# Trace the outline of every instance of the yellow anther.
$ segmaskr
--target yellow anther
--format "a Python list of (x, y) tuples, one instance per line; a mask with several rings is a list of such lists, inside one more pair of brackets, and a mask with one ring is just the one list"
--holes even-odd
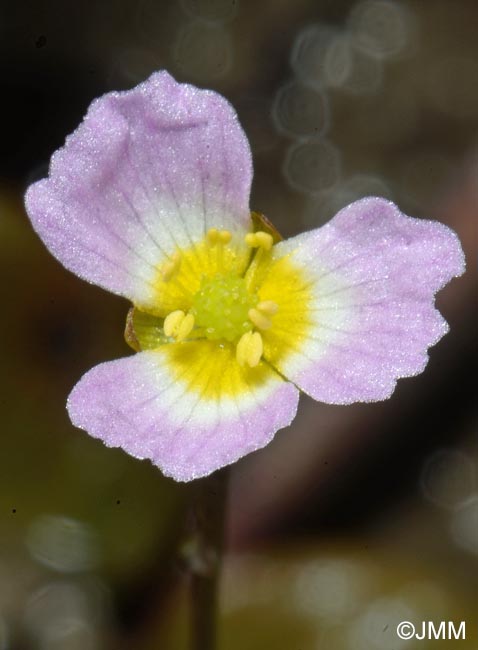
[(273, 236), (268, 233), (261, 231), (260, 231), (256, 233), (257, 241), (259, 242), (259, 246), (265, 250), (267, 251), (271, 250), (273, 243)]
[(212, 228), (208, 230), (206, 237), (209, 244), (213, 246), (216, 245), (219, 239), (219, 232), (216, 228)]
[(270, 234), (263, 231), (259, 231), (254, 233), (249, 233), (245, 236), (245, 240), (246, 244), (252, 248), (261, 248), (267, 251), (271, 250), (273, 243), (273, 238)]
[(194, 317), (191, 313), (187, 313), (179, 326), (176, 334), (176, 338), (177, 342), (185, 340), (191, 332), (194, 326)]
[(175, 336), (177, 332), (178, 328), (180, 324), (183, 320), (185, 316), (184, 312), (180, 310), (177, 310), (172, 312), (165, 318), (163, 328), (166, 336)]
[(268, 316), (263, 313), (255, 308), (253, 308), (248, 311), (248, 318), (256, 327), (260, 329), (265, 330), (271, 327), (272, 323)]
[(225, 245), (229, 243), (230, 242), (232, 237), (232, 233), (230, 231), (226, 230), (221, 230), (223, 231), (219, 231), (218, 235), (219, 241), (220, 243)]
[(232, 236), (231, 232), (227, 230), (223, 230), (219, 231), (214, 228), (208, 230), (206, 237), (209, 245), (214, 246), (218, 244), (228, 244), (231, 240)]
[(162, 277), (165, 282), (169, 281), (172, 277), (179, 269), (181, 262), (181, 254), (177, 251), (172, 255), (171, 259), (164, 264), (161, 270)]
[(246, 332), (238, 341), (236, 349), (236, 359), (241, 366), (245, 366), (247, 364), (250, 368), (255, 367), (259, 364), (263, 351), (263, 342), (260, 333), (256, 332)]
[(165, 318), (163, 326), (164, 332), (166, 336), (176, 338), (177, 341), (183, 341), (190, 333), (194, 326), (194, 316), (191, 314), (186, 314), (181, 310), (177, 310), (172, 312)]
[(273, 301), (269, 300), (259, 302), (256, 306), (257, 310), (268, 316), (272, 316), (276, 314), (279, 308), (277, 304)]

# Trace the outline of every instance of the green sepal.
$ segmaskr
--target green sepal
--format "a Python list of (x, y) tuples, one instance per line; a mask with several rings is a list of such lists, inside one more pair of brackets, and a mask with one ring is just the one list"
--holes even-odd
[(263, 231), (269, 233), (273, 238), (274, 244), (278, 242), (284, 240), (282, 236), (275, 227), (269, 220), (266, 216), (261, 213), (255, 212), (251, 212), (251, 217), (253, 224), (254, 228), (254, 232)]
[(150, 350), (155, 349), (169, 341), (168, 337), (165, 336), (163, 328), (164, 319), (141, 311), (135, 307), (131, 307), (128, 311), (124, 335), (125, 340), (130, 347), (137, 352), (144, 350)]

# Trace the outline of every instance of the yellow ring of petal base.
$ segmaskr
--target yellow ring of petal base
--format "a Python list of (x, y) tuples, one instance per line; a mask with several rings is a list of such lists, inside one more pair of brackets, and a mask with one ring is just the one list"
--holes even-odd
[(134, 349), (154, 349), (160, 347), (176, 381), (186, 384), (187, 389), (207, 399), (218, 399), (222, 396), (238, 396), (264, 384), (270, 374), (269, 364), (280, 370), (284, 360), (305, 346), (312, 327), (316, 326), (312, 319), (312, 306), (314, 299), (311, 281), (306, 270), (293, 263), (290, 255), (274, 259), (274, 250), (261, 252), (247, 269), (244, 278), (251, 291), (257, 295), (258, 304), (265, 313), (259, 313), (267, 322), (268, 327), (260, 331), (263, 348), (262, 360), (252, 368), (246, 363), (242, 365), (237, 361), (236, 346), (237, 342), (216, 341), (194, 336), (195, 330), (190, 335), (197, 340), (173, 341), (164, 335), (163, 320), (167, 315), (180, 310), (186, 314), (191, 307), (195, 293), (199, 290), (202, 278), (211, 277), (220, 272), (244, 274), (248, 258), (244, 251), (220, 242), (212, 245), (207, 239), (195, 246), (178, 252), (180, 263), (176, 262), (173, 276), (159, 269), (156, 283), (158, 300), (155, 310), (136, 308), (130, 319), (130, 334), (135, 340)]
[(199, 289), (202, 277), (212, 277), (219, 273), (231, 273), (243, 274), (246, 268), (250, 252), (245, 245), (241, 247), (227, 244), (223, 231), (219, 231), (217, 243), (211, 243), (207, 236), (203, 241), (184, 249), (178, 249), (171, 255), (171, 259), (158, 266), (156, 276), (153, 280), (154, 292), (154, 306), (136, 306), (143, 311), (164, 318), (171, 312), (179, 310), (186, 312), (191, 308), (193, 297)]
[(276, 304), (278, 309), (271, 319), (272, 323), (271, 327), (261, 332), (263, 340), (263, 356), (272, 365), (279, 368), (286, 357), (302, 348), (305, 344), (312, 328), (317, 326), (312, 319), (312, 313), (313, 295), (311, 281), (304, 270), (293, 263), (289, 255), (275, 260), (264, 261), (255, 272), (259, 298), (261, 302), (271, 302)]
[(166, 361), (174, 380), (186, 386), (188, 392), (192, 392), (207, 400), (218, 400), (224, 397), (238, 397), (242, 394), (248, 394), (254, 389), (265, 385), (271, 376), (271, 369), (264, 363), (259, 363), (254, 369), (247, 366), (241, 367), (235, 357), (236, 353), (234, 345), (228, 344), (219, 344), (215, 341), (201, 340), (161, 346), (161, 351), (165, 356)]

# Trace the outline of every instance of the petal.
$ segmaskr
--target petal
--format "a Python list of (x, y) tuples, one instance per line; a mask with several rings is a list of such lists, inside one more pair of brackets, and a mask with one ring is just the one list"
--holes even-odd
[[(433, 306), (434, 294), (451, 279), (464, 272), (464, 257), (458, 238), (452, 230), (437, 222), (410, 218), (402, 214), (395, 205), (383, 199), (370, 197), (349, 205), (323, 227), (274, 246), (274, 259), (261, 289), (261, 299), (275, 300), (279, 306), (272, 328), (263, 335), (265, 356), (282, 374), (315, 399), (328, 403), (343, 404), (358, 401), (374, 401), (389, 398), (398, 378), (417, 374), (423, 371), (428, 359), (427, 348), (437, 342), (447, 331), (448, 325)], [(284, 267), (296, 269), (292, 283), (284, 274)]]
[(186, 481), (206, 475), (267, 444), (277, 430), (288, 425), (296, 414), (298, 391), (294, 385), (285, 381), (264, 363), (253, 369), (245, 371), (235, 362), (233, 349), (203, 342), (164, 345), (155, 351), (142, 352), (131, 357), (102, 364), (89, 371), (74, 388), (68, 400), (68, 410), (73, 423), (111, 446), (119, 446), (135, 457), (147, 458), (160, 467), (163, 473), (178, 480)]
[(175, 82), (166, 72), (159, 72), (130, 91), (109, 93), (93, 102), (83, 122), (52, 157), (49, 177), (31, 186), (26, 195), (27, 210), (34, 227), (49, 249), (66, 267), (81, 277), (129, 298), (134, 302), (143, 305), (154, 302), (156, 290), (154, 282), (159, 266), (170, 259), (177, 248), (194, 247), (209, 228), (227, 229), (233, 233), (233, 241), (241, 245), (244, 232), (250, 229), (249, 198), (252, 170), (249, 144), (231, 105), (218, 94)]

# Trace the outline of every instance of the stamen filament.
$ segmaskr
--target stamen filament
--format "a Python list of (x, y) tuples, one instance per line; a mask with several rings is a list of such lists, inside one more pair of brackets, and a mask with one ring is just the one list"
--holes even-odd
[(256, 248), (257, 249), (251, 260), (245, 276), (247, 288), (251, 291), (254, 291), (257, 284), (257, 271), (264, 256), (266, 254), (272, 249), (273, 243), (273, 237), (269, 233), (262, 231), (258, 231), (253, 233), (248, 233), (245, 237), (246, 244), (252, 248)]
[(227, 230), (223, 230), (219, 231), (214, 228), (212, 228), (207, 231), (206, 238), (209, 245), (216, 248), (216, 258), (217, 268), (221, 270), (224, 268), (224, 247), (231, 241), (232, 237), (232, 233)]
[(181, 262), (181, 255), (178, 250), (172, 255), (171, 259), (164, 264), (161, 270), (161, 273), (164, 281), (167, 282), (176, 274), (179, 269)]

